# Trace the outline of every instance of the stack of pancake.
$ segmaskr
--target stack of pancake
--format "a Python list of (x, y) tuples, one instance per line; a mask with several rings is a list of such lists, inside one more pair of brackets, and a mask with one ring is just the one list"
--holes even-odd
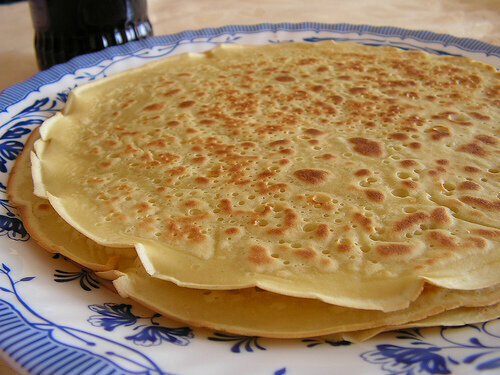
[(489, 65), (463, 58), (329, 41), (318, 43), (285, 43), (261, 46), (222, 45), (206, 53), (178, 55), (75, 88), (64, 110), (48, 120), (30, 138), (10, 177), (8, 195), (19, 210), (28, 232), (44, 249), (60, 253), (112, 281), (118, 292), (165, 315), (187, 323), (238, 334), (285, 338), (296, 338), (332, 334), (359, 341), (385, 330), (409, 326), (456, 325), (500, 317), (500, 243), (500, 74)]

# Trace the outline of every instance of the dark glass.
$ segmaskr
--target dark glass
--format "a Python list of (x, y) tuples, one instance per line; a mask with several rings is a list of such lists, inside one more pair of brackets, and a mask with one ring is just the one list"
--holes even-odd
[(81, 54), (98, 51), (109, 46), (118, 45), (130, 41), (141, 39), (152, 35), (153, 31), (147, 13), (147, 0), (29, 0), (31, 14), (35, 35), (34, 45), (39, 69), (46, 69), (55, 64), (61, 63)]

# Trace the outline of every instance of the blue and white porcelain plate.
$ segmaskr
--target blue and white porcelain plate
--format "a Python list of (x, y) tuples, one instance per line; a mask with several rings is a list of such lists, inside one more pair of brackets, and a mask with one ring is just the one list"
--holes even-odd
[(327, 39), (350, 41), (377, 46), (386, 45), (438, 54), (467, 56), (500, 67), (500, 47), (478, 41), (424, 31), (413, 31), (390, 27), (376, 27), (362, 25), (305, 23), (301, 24), (264, 24), (252, 26), (235, 26), (186, 32), (134, 42), (77, 58), (39, 73), (26, 81), (0, 92), (0, 353), (19, 373), (38, 374), (177, 374), (181, 375), (224, 374), (294, 375), (299, 374), (425, 375), (436, 374), (500, 374), (500, 320), (462, 327), (417, 329), (386, 333), (365, 343), (335, 342), (323, 337), (297, 340), (282, 340), (237, 336), (187, 326), (165, 318), (115, 294), (98, 281), (92, 273), (77, 267), (60, 256), (47, 253), (31, 240), (15, 210), (6, 198), (5, 189), (9, 172), (29, 133), (46, 119), (62, 108), (70, 91), (78, 85), (147, 63), (157, 58), (189, 51), (203, 51), (222, 43), (265, 44), (287, 41), (303, 41), (314, 42)]

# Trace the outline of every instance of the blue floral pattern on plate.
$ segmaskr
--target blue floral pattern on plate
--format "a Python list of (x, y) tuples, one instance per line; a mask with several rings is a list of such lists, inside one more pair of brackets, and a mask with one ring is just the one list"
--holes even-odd
[(319, 338), (296, 340), (276, 340), (226, 334), (181, 325), (111, 293), (101, 285), (92, 273), (75, 267), (63, 257), (51, 255), (36, 247), (6, 196), (5, 186), (12, 163), (20, 152), (29, 133), (46, 119), (63, 108), (71, 90), (78, 85), (146, 63), (157, 58), (187, 51), (202, 51), (222, 43), (277, 43), (285, 41), (304, 41), (313, 42), (328, 39), (419, 50), (437, 54), (469, 56), (500, 67), (500, 48), (483, 42), (424, 31), (412, 31), (398, 28), (361, 25), (304, 23), (300, 24), (266, 24), (250, 26), (228, 26), (216, 29), (197, 30), (146, 39), (76, 58), (67, 63), (54, 67), (0, 93), (0, 207), (0, 347), (2, 356), (16, 367), (33, 374), (191, 374), (226, 373), (251, 374), (319, 374), (330, 373), (407, 375), (493, 373), (500, 373), (500, 320), (458, 328), (408, 330), (386, 334), (362, 344)]
[(90, 305), (89, 309), (99, 314), (93, 315), (87, 321), (94, 326), (102, 327), (107, 331), (113, 331), (115, 328), (123, 326), (133, 326), (137, 324), (139, 320), (149, 320), (151, 325), (138, 325), (132, 329), (137, 332), (131, 335), (125, 336), (125, 340), (131, 340), (134, 344), (142, 346), (152, 346), (159, 345), (164, 342), (168, 342), (177, 345), (186, 346), (194, 336), (190, 327), (183, 327), (173, 328), (162, 326), (153, 320), (162, 315), (154, 314), (150, 317), (141, 317), (132, 313), (132, 305), (126, 304), (106, 303), (102, 305)]

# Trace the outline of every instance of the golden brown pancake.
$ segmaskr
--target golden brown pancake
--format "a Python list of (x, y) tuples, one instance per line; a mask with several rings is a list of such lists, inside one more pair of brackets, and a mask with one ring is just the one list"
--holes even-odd
[(36, 193), (47, 200), (71, 226), (103, 246), (135, 247), (148, 274), (187, 287), (206, 289), (236, 289), (256, 286), (279, 294), (317, 299), (346, 307), (392, 311), (405, 308), (418, 297), (426, 281), (447, 289), (482, 289), (500, 283), (500, 264), (499, 133), (499, 73), (491, 66), (466, 59), (343, 43), (287, 43), (263, 46), (222, 46), (206, 53), (175, 56), (77, 88), (62, 113), (47, 121), (41, 128), (42, 141), (37, 141), (33, 172)]
[[(500, 288), (494, 287), (472, 291), (448, 290), (428, 285), (417, 299), (407, 309), (386, 313), (380, 311), (353, 309), (324, 303), (316, 300), (291, 297), (252, 288), (229, 291), (212, 291), (180, 287), (170, 282), (152, 277), (146, 273), (138, 259), (134, 262), (134, 249), (105, 248), (94, 243), (63, 221), (46, 201), (33, 195), (32, 179), (29, 174), (30, 166), (28, 155), (39, 133), (35, 130), (26, 143), (25, 150), (16, 161), (8, 186), (9, 196), (19, 209), (23, 220), (31, 235), (47, 250), (60, 252), (70, 259), (98, 271), (98, 275), (114, 281), (114, 285), (122, 296), (131, 298), (165, 315), (187, 323), (233, 333), (268, 337), (287, 338), (307, 337), (334, 333), (339, 337), (353, 341), (361, 341), (389, 329), (404, 326), (421, 326), (456, 323), (458, 318), (468, 322), (474, 322), (478, 319), (490, 319), (496, 310), (482, 306), (500, 302)], [(449, 309), (455, 309), (449, 314), (443, 312)]]

